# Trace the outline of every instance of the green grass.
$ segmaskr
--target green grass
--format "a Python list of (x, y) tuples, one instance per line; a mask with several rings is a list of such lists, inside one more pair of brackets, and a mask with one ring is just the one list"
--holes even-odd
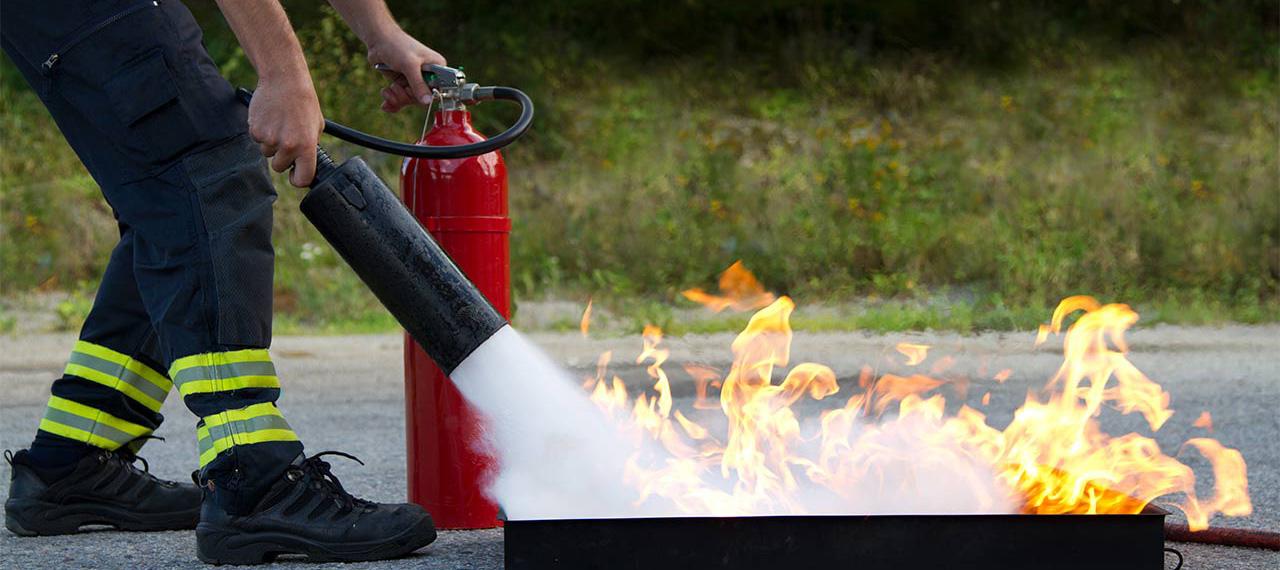
[[(809, 32), (758, 56), (665, 55), (659, 65), (592, 50), (525, 51), (522, 65), (478, 51), (468, 73), (485, 83), (513, 81), (530, 92), (540, 107), (533, 132), (506, 153), (511, 178), (513, 287), (517, 299), (594, 296), (617, 305), (623, 330), (654, 322), (676, 331), (732, 330), (744, 320), (674, 322), (680, 289), (712, 285), (718, 272), (740, 258), (772, 289), (806, 303), (858, 307), (847, 314), (795, 318), (798, 330), (1023, 329), (1043, 321), (1058, 298), (1079, 293), (1135, 305), (1148, 323), (1274, 322), (1280, 319), (1280, 113), (1274, 36), (1254, 59), (1172, 38), (1122, 42), (1073, 39), (1011, 51), (997, 64), (929, 51), (888, 51), (869, 58), (846, 42)], [(111, 213), (40, 105), (5, 62), (0, 74), (0, 293), (91, 287), (115, 238)], [(280, 181), (276, 230), (279, 331), (385, 331), (393, 322), (296, 209), (300, 193)], [(304, 25), (302, 34), (327, 114), (382, 134), (407, 138), (420, 130), (422, 114), (380, 115), (371, 99), (378, 85), (356, 40), (326, 11)], [(224, 71), (237, 84), (252, 84), (251, 70), (224, 31), (206, 39)], [(486, 104), (475, 111), (481, 128), (490, 132), (511, 117), (508, 109)], [(364, 154), (391, 181), (397, 180), (397, 160)], [(535, 37), (506, 35), (507, 46), (530, 45)]]
[(905, 75), (888, 83), (948, 85), (907, 111), (879, 110), (860, 98), (835, 104), (839, 93), (805, 99), (793, 92), (741, 98), (717, 109), (687, 108), (665, 115), (656, 112), (670, 92), (633, 84), (605, 96), (604, 109), (631, 109), (638, 117), (584, 114), (579, 132), (600, 133), (604, 143), (581, 149), (578, 161), (534, 169), (532, 187), (557, 189), (553, 193), (514, 192), (518, 212), (516, 258), (531, 261), (517, 267), (517, 281), (528, 293), (547, 286), (667, 294), (691, 283), (703, 283), (738, 257), (776, 289), (817, 296), (912, 296), (918, 288), (961, 284), (982, 286), (1014, 302), (1043, 301), (1079, 289), (1143, 295), (1158, 289), (1274, 294), (1277, 267), (1276, 112), (1269, 99), (1210, 92), (1182, 93), (1167, 89), (1156, 73), (1138, 73), (1150, 53), (1112, 60), (1088, 59), (1083, 67), (1043, 77), (1032, 68), (996, 78), (954, 71), (934, 76)]
[[(896, 300), (864, 301), (809, 309), (802, 299), (791, 321), (793, 330), (811, 332), (839, 332), (858, 331), (886, 333), (910, 330), (931, 330), (970, 333), (992, 330), (1007, 331), (1030, 331), (1048, 321), (1054, 306), (1007, 305), (994, 298), (975, 300), (938, 298), (929, 301), (915, 300)], [(645, 324), (657, 324), (669, 335), (702, 334), (742, 331), (750, 318), (749, 314), (706, 314), (689, 312), (690, 304), (643, 303), (632, 300), (605, 304), (614, 314), (603, 326), (592, 324), (593, 335), (631, 335), (639, 333)], [(1274, 322), (1280, 309), (1280, 301), (1254, 303), (1251, 299), (1232, 302), (1215, 299), (1162, 296), (1154, 299), (1130, 303), (1140, 314), (1139, 328), (1160, 325), (1216, 325), (1232, 322), (1251, 324)], [(579, 320), (567, 318), (550, 323), (543, 328), (561, 332), (578, 331)], [(1103, 302), (1125, 302), (1125, 299), (1104, 298)]]

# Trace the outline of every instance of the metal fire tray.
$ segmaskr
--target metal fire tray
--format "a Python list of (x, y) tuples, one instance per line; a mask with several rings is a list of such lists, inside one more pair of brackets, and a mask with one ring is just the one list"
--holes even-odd
[(578, 568), (625, 569), (837, 569), (878, 570), (982, 568), (1087, 569), (1159, 569), (1163, 567), (1164, 519), (1168, 512), (1150, 505), (1142, 513), (1131, 515), (926, 515), (790, 516), (511, 520), (505, 522), (505, 561), (507, 569)]

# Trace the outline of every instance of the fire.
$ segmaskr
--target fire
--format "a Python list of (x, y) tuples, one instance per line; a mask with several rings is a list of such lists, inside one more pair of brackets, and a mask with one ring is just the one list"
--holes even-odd
[(1205, 411), (1192, 423), (1193, 427), (1205, 429), (1211, 433), (1213, 430), (1213, 423), (1211, 414), (1207, 411)]
[(684, 291), (682, 295), (689, 300), (699, 303), (716, 312), (720, 312), (727, 308), (732, 308), (736, 311), (744, 311), (763, 308), (774, 302), (775, 296), (771, 293), (767, 292), (751, 272), (746, 269), (742, 262), (738, 260), (720, 275), (718, 284), (722, 295), (711, 295), (697, 288)]
[(592, 309), (592, 300), (589, 299), (580, 320), (579, 328), (582, 336), (586, 339), (589, 335)]
[(909, 366), (914, 366), (924, 361), (927, 357), (927, 353), (930, 347), (927, 345), (907, 343), (904, 342), (897, 345), (895, 350), (907, 357), (905, 364)]
[[(769, 295), (739, 262), (721, 277), (723, 296), (694, 291), (685, 294), (715, 310), (764, 304), (730, 346), (735, 358), (726, 374), (700, 364), (683, 367), (696, 386), (695, 420), (676, 408), (665, 366), (670, 353), (657, 326), (645, 327), (639, 358), (654, 384), (632, 400), (622, 379), (607, 374), (609, 354), (602, 357), (595, 377), (586, 380), (593, 401), (636, 441), (637, 449), (626, 469), (625, 482), (637, 491), (637, 506), (669, 505), (681, 514), (722, 516), (772, 513), (879, 512), (996, 512), (1104, 514), (1135, 514), (1157, 499), (1185, 511), (1191, 529), (1203, 529), (1212, 515), (1244, 516), (1251, 513), (1245, 463), (1240, 453), (1208, 438), (1190, 439), (1179, 452), (1199, 452), (1213, 468), (1213, 496), (1198, 497), (1192, 468), (1161, 450), (1153, 438), (1135, 433), (1113, 436), (1102, 431), (1097, 418), (1104, 407), (1140, 415), (1153, 433), (1171, 417), (1170, 395), (1128, 361), (1124, 333), (1139, 317), (1130, 307), (1081, 296), (1066, 298), (1038, 333), (1038, 343), (1060, 334), (1065, 358), (1041, 394), (1030, 393), (1005, 428), (990, 426), (985, 415), (966, 405), (948, 407), (940, 388), (951, 384), (962, 400), (969, 385), (923, 375), (876, 374), (864, 366), (855, 385), (841, 386), (833, 369), (817, 363), (790, 364), (792, 299)], [(928, 347), (903, 343), (896, 347), (912, 366), (924, 361)], [(809, 421), (797, 407), (825, 407), (816, 421)], [(934, 375), (952, 364), (945, 358), (931, 368)], [(998, 385), (1012, 374), (1004, 369), (993, 377)], [(845, 389), (843, 404), (825, 403)], [(722, 415), (702, 418), (718, 408)]]

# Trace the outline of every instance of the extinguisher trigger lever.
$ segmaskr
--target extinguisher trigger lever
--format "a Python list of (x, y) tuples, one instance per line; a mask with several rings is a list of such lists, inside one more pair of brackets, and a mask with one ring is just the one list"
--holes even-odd
[[(461, 67), (455, 68), (440, 65), (432, 64), (423, 69), (423, 78), (433, 95), (433, 99), (439, 99), (443, 110), (464, 110), (466, 105), (476, 103), (483, 100), (494, 100), (492, 88), (482, 87), (475, 83), (467, 83), (465, 73)], [(400, 79), (404, 76), (384, 63), (375, 63), (374, 70), (394, 75)]]

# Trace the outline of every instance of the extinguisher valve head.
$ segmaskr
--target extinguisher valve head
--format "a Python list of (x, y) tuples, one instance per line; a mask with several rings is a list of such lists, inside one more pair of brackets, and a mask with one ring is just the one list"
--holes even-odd
[(466, 76), (462, 69), (432, 64), (424, 72), (425, 78), (429, 87), (440, 100), (442, 109), (447, 110), (464, 110), (468, 104), (474, 104), (480, 100), (475, 96), (479, 85), (466, 82)]
[[(439, 98), (443, 110), (464, 110), (467, 105), (474, 104), (480, 101), (493, 99), (492, 89), (481, 87), (477, 84), (467, 82), (465, 73), (461, 67), (455, 68), (433, 64), (423, 70), (423, 77), (435, 97)], [(384, 64), (378, 63), (373, 66), (376, 70), (395, 73), (390, 67)]]

